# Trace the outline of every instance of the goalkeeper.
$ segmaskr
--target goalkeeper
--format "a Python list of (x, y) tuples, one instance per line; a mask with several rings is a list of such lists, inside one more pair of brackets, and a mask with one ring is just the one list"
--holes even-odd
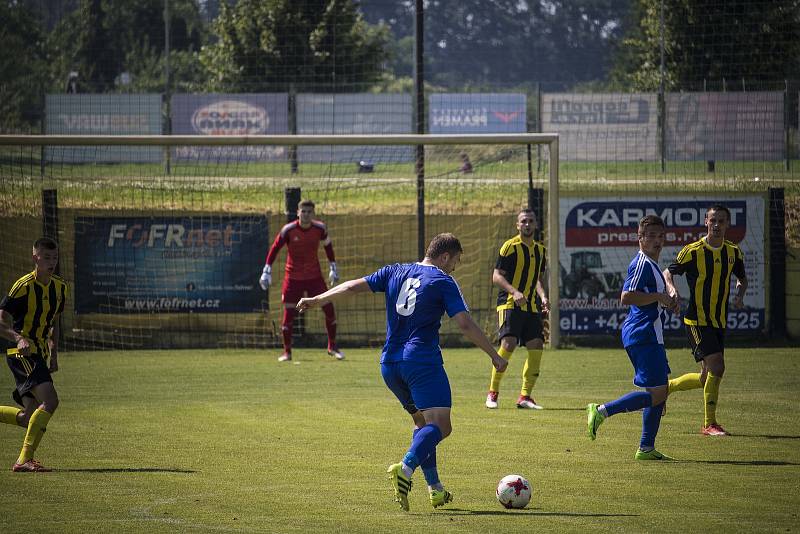
[[(266, 290), (272, 284), (272, 266), (281, 248), (286, 244), (287, 250), (287, 258), (282, 289), (283, 316), (281, 326), (284, 350), (278, 361), (291, 361), (293, 323), (297, 314), (296, 305), (303, 296), (314, 297), (328, 290), (322, 275), (318, 255), (319, 244), (322, 243), (330, 265), (329, 280), (332, 285), (338, 282), (339, 278), (332, 244), (324, 222), (314, 219), (316, 205), (310, 200), (304, 200), (298, 206), (298, 219), (283, 226), (270, 247), (259, 283), (262, 289)], [(322, 307), (325, 317), (325, 322), (328, 338), (328, 354), (337, 360), (344, 360), (344, 355), (336, 346), (336, 317), (333, 304), (329, 303)]]

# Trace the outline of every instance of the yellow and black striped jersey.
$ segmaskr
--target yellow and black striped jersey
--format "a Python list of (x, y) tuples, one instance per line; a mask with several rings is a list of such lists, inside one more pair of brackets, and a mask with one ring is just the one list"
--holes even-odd
[(730, 291), (731, 273), (741, 280), (746, 278), (743, 254), (738, 246), (731, 241), (725, 240), (720, 248), (713, 248), (703, 238), (685, 246), (678, 254), (676, 261), (667, 268), (672, 275), (686, 274), (687, 281), (690, 291), (690, 302), (684, 318), (685, 325), (710, 326), (724, 329), (727, 325), (727, 304)]
[(10, 314), (13, 318), (13, 329), (19, 334), (25, 337), (31, 344), (31, 353), (40, 355), (45, 358), (49, 357), (49, 349), (47, 341), (50, 337), (56, 318), (63, 312), (67, 293), (67, 285), (61, 277), (52, 274), (49, 283), (45, 285), (36, 280), (35, 271), (22, 277), (15, 282), (7, 295), (0, 300), (0, 309)]
[[(526, 245), (518, 234), (504, 243), (500, 249), (495, 268), (503, 273), (508, 282), (526, 296), (529, 303), (520, 308), (526, 311), (539, 312), (536, 303), (536, 285), (545, 267), (546, 261), (546, 249), (542, 243), (534, 241), (531, 246)], [(497, 310), (513, 309), (515, 305), (512, 295), (500, 288), (497, 304)]]

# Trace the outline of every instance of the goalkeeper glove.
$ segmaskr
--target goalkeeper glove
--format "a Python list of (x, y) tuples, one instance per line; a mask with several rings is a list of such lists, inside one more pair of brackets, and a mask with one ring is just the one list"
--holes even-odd
[(262, 289), (266, 291), (271, 284), (271, 266), (268, 264), (266, 264), (263, 269), (262, 274), (259, 280), (259, 284)]
[(332, 285), (338, 282), (339, 281), (339, 277), (336, 263), (334, 262), (330, 262), (330, 265), (329, 280)]

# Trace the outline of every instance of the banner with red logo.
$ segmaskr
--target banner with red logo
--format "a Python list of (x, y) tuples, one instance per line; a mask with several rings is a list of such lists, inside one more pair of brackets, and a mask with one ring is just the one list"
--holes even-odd
[(495, 133), (527, 133), (526, 94), (500, 93), (482, 94), (478, 93), (446, 94), (435, 93), (429, 96), (429, 132), (435, 134), (472, 134)]
[[(281, 93), (271, 94), (176, 94), (171, 98), (172, 133), (179, 135), (279, 135), (288, 134), (288, 94)], [(174, 154), (177, 159), (227, 161), (258, 160), (258, 161), (286, 159), (286, 148), (278, 146), (210, 147), (187, 146), (175, 148)]]
[[(725, 238), (739, 245), (744, 255), (748, 286), (744, 301), (744, 309), (738, 310), (728, 304), (728, 331), (758, 331), (764, 328), (765, 306), (764, 255), (765, 223), (764, 200), (761, 196), (715, 196), (687, 197), (672, 196), (668, 197), (628, 197), (623, 199), (561, 198), (559, 203), (561, 225), (560, 252), (560, 328), (564, 335), (608, 334), (620, 330), (628, 310), (619, 301), (629, 264), (639, 248), (637, 232), (639, 220), (646, 215), (659, 215), (665, 222), (665, 244), (658, 261), (662, 269), (675, 261), (678, 253), (684, 246), (706, 235), (705, 212), (711, 205), (722, 204), (730, 210), (732, 219)], [(670, 314), (664, 332), (683, 335), (682, 316)], [(676, 276), (676, 281), (684, 310), (688, 303), (689, 291), (685, 276)], [(732, 275), (732, 295), (735, 280)]]

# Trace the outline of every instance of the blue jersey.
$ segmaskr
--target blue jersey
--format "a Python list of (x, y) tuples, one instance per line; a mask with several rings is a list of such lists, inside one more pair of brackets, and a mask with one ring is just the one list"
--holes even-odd
[(468, 309), (458, 285), (452, 277), (436, 267), (419, 263), (388, 265), (365, 278), (373, 292), (385, 292), (387, 332), (386, 341), (382, 354), (381, 363), (404, 361), (437, 364), (443, 364), (439, 342), (439, 332), (442, 314), (446, 312), (451, 317)]
[[(667, 314), (657, 302), (643, 306), (632, 305), (622, 327), (622, 338), (624, 347), (646, 344), (663, 344), (663, 325)], [(622, 291), (637, 291), (647, 293), (665, 293), (666, 283), (658, 264), (640, 250), (630, 264), (625, 282)]]

